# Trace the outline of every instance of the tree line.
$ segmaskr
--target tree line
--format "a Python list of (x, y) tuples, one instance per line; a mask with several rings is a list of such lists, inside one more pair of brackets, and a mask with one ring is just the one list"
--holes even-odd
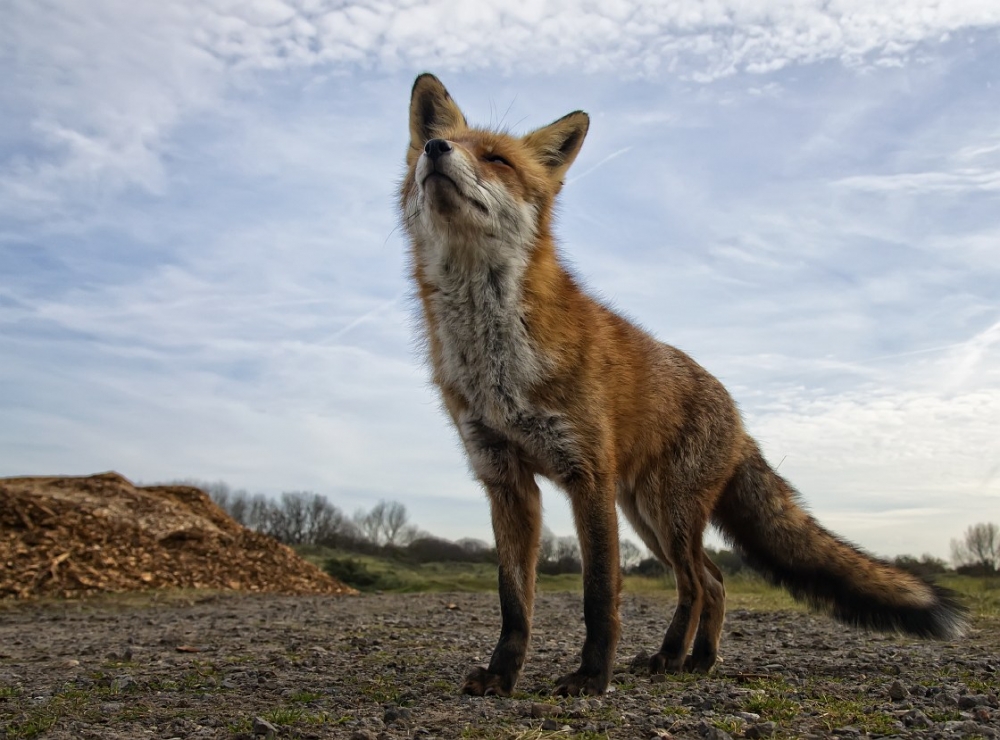
[[(276, 498), (232, 488), (224, 482), (188, 481), (182, 482), (203, 489), (235, 522), (288, 544), (323, 546), (350, 552), (388, 556), (416, 563), (439, 562), (497, 562), (495, 548), (485, 541), (473, 538), (450, 541), (423, 531), (412, 523), (405, 505), (395, 501), (380, 501), (367, 510), (359, 509), (350, 517), (321, 494), (302, 491), (285, 492)], [(991, 577), (1000, 573), (1000, 527), (992, 522), (969, 526), (962, 538), (951, 541), (953, 569), (961, 574)], [(559, 537), (545, 527), (540, 544), (538, 571), (550, 575), (583, 572), (579, 544), (574, 536)], [(666, 573), (662, 564), (629, 539), (620, 541), (621, 566), (624, 573), (651, 576)], [(898, 567), (926, 578), (950, 572), (949, 562), (929, 554), (918, 557), (907, 555), (898, 556), (891, 561)], [(709, 556), (724, 573), (732, 575), (750, 571), (748, 566), (735, 551), (707, 549)]]

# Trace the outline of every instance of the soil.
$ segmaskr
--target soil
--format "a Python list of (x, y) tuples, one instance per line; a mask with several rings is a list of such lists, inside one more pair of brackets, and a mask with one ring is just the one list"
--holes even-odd
[(623, 636), (611, 692), (601, 697), (558, 699), (548, 696), (556, 676), (574, 669), (583, 637), (582, 600), (579, 594), (539, 594), (532, 648), (514, 699), (461, 697), (458, 690), (469, 667), (486, 662), (499, 631), (499, 606), (496, 594), (307, 596), (187, 592), (177, 596), (109, 597), (72, 601), (10, 601), (0, 604), (0, 738), (265, 738), (270, 737), (351, 739), (554, 737), (615, 738), (838, 737), (885, 736), (941, 738), (1000, 737), (1000, 620), (978, 618), (966, 638), (943, 644), (854, 631), (823, 617), (796, 612), (733, 611), (728, 615), (722, 648), (723, 662), (711, 676), (650, 676), (629, 671), (632, 655), (658, 647), (672, 607), (668, 595), (624, 595), (622, 609)]
[(0, 599), (46, 596), (76, 597), (96, 593), (178, 588), (226, 589), (259, 592), (344, 594), (354, 592), (296, 555), (291, 549), (262, 534), (244, 528), (227, 516), (202, 490), (188, 486), (136, 486), (115, 472), (83, 477), (28, 477), (0, 479)]

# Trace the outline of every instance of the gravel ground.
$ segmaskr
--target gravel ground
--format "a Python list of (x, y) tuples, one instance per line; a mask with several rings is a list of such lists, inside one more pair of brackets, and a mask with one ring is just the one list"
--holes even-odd
[(494, 594), (384, 595), (349, 597), (312, 596), (214, 595), (136, 604), (108, 598), (74, 603), (4, 605), (0, 615), (0, 738), (347, 738), (357, 740), (408, 738), (588, 737), (593, 738), (859, 737), (865, 735), (939, 738), (1000, 737), (1000, 620), (977, 621), (967, 638), (951, 643), (928, 643), (853, 631), (824, 618), (793, 612), (732, 611), (727, 618), (720, 665), (712, 676), (650, 676), (629, 671), (632, 656), (657, 647), (672, 606), (667, 596), (627, 595), (622, 599), (623, 636), (611, 692), (601, 698), (557, 699), (548, 696), (555, 677), (574, 668), (583, 636), (580, 594), (539, 594), (530, 658), (514, 699), (460, 697), (457, 691), (469, 667), (486, 662), (499, 631), (499, 605)]

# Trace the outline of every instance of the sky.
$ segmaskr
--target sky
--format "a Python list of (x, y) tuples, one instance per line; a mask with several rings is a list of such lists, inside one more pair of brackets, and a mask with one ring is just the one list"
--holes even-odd
[[(825, 525), (877, 554), (949, 555), (949, 543), (973, 523), (1000, 520), (1000, 6), (995, 0), (826, 0), (518, 1), (175, 0), (163, 4), (120, 0), (0, 0), (0, 434), (0, 475), (83, 475), (114, 469), (138, 483), (194, 478), (259, 492), (315, 491), (350, 513), (385, 499), (404, 502), (415, 525), (440, 536), (491, 539), (488, 508), (436, 398), (420, 348), (396, 199), (407, 143), (409, 90), (418, 72), (437, 73), (473, 123), (526, 132), (579, 108), (591, 113), (590, 133), (563, 189), (556, 229), (566, 263), (594, 293), (662, 339), (688, 352), (728, 386), (765, 453)], [(573, 532), (565, 497), (545, 487), (546, 524), (559, 536)]]

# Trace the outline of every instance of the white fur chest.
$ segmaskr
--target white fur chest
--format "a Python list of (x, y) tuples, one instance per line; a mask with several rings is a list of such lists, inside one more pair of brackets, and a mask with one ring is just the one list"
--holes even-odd
[(527, 409), (529, 390), (540, 381), (543, 370), (538, 354), (528, 335), (521, 304), (521, 270), (511, 265), (481, 265), (474, 271), (451, 267), (446, 262), (436, 271), (435, 280), (437, 291), (432, 295), (429, 308), (433, 315), (432, 325), (441, 348), (436, 370), (441, 381), (459, 391), (466, 398), (471, 412), (488, 422), (502, 428)]

